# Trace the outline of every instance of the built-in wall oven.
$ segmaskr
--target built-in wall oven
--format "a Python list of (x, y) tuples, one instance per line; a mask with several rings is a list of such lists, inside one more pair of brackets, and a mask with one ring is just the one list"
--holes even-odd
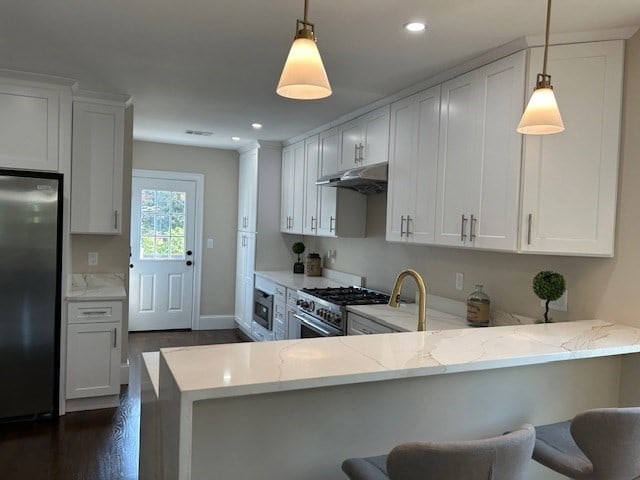
[(295, 338), (313, 338), (333, 336), (339, 336), (344, 335), (342, 331), (332, 326), (320, 321), (298, 309), (298, 310), (293, 316), (296, 323), (295, 330)]
[(267, 330), (272, 332), (273, 324), (274, 295), (255, 288), (254, 293), (254, 299), (253, 320)]

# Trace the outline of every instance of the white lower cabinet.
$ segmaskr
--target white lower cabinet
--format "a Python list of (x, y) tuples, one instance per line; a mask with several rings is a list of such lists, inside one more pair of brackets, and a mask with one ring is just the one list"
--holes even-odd
[(238, 232), (237, 242), (236, 281), (235, 304), (235, 319), (239, 326), (246, 334), (250, 335), (252, 331), (253, 311), (253, 291), (254, 289), (253, 276), (255, 261), (255, 254), (256, 234), (248, 232)]
[(285, 340), (288, 336), (288, 326), (286, 310), (286, 303), (281, 300), (278, 299), (274, 300), (273, 319), (273, 338), (276, 340)]
[(120, 369), (122, 326), (122, 302), (68, 302), (67, 331), (66, 394), (66, 399), (73, 399), (114, 395), (118, 395), (120, 391)]
[(391, 333), (396, 332), (396, 330), (376, 322), (370, 319), (352, 312), (348, 312), (348, 335), (362, 335), (386, 333)]
[[(566, 129), (561, 134), (538, 136), (526, 136), (524, 146), (520, 247), (522, 253), (610, 256), (614, 253), (621, 112), (623, 85), (624, 41), (603, 42), (553, 46), (549, 50), (549, 70), (560, 110)], [(531, 50), (528, 91), (532, 90), (536, 72), (541, 68), (543, 51), (539, 48)]]

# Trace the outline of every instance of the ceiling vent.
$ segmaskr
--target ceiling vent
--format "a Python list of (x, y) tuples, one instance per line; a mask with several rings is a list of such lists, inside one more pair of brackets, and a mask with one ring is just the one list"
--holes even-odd
[(200, 136), (204, 136), (208, 137), (213, 135), (213, 132), (208, 131), (190, 130), (185, 130), (185, 134), (190, 135)]

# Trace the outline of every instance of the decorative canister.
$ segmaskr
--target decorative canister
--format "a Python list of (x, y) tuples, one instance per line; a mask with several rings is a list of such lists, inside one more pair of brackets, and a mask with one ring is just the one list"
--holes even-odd
[(483, 292), (483, 285), (476, 285), (476, 290), (467, 297), (467, 321), (468, 325), (478, 327), (489, 326), (490, 320), (490, 300), (487, 294)]
[(305, 267), (305, 276), (322, 276), (321, 260), (321, 256), (317, 253), (310, 253), (306, 256)]

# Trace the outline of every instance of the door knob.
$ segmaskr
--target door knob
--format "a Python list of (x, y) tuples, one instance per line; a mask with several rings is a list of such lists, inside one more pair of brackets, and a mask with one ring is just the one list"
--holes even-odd
[(133, 268), (134, 266), (134, 264), (129, 264), (129, 268)]
[(190, 250), (189, 250), (185, 253), (189, 256), (190, 256), (194, 253)]
[(190, 266), (194, 263), (190, 260), (188, 260), (186, 263), (187, 266)]

